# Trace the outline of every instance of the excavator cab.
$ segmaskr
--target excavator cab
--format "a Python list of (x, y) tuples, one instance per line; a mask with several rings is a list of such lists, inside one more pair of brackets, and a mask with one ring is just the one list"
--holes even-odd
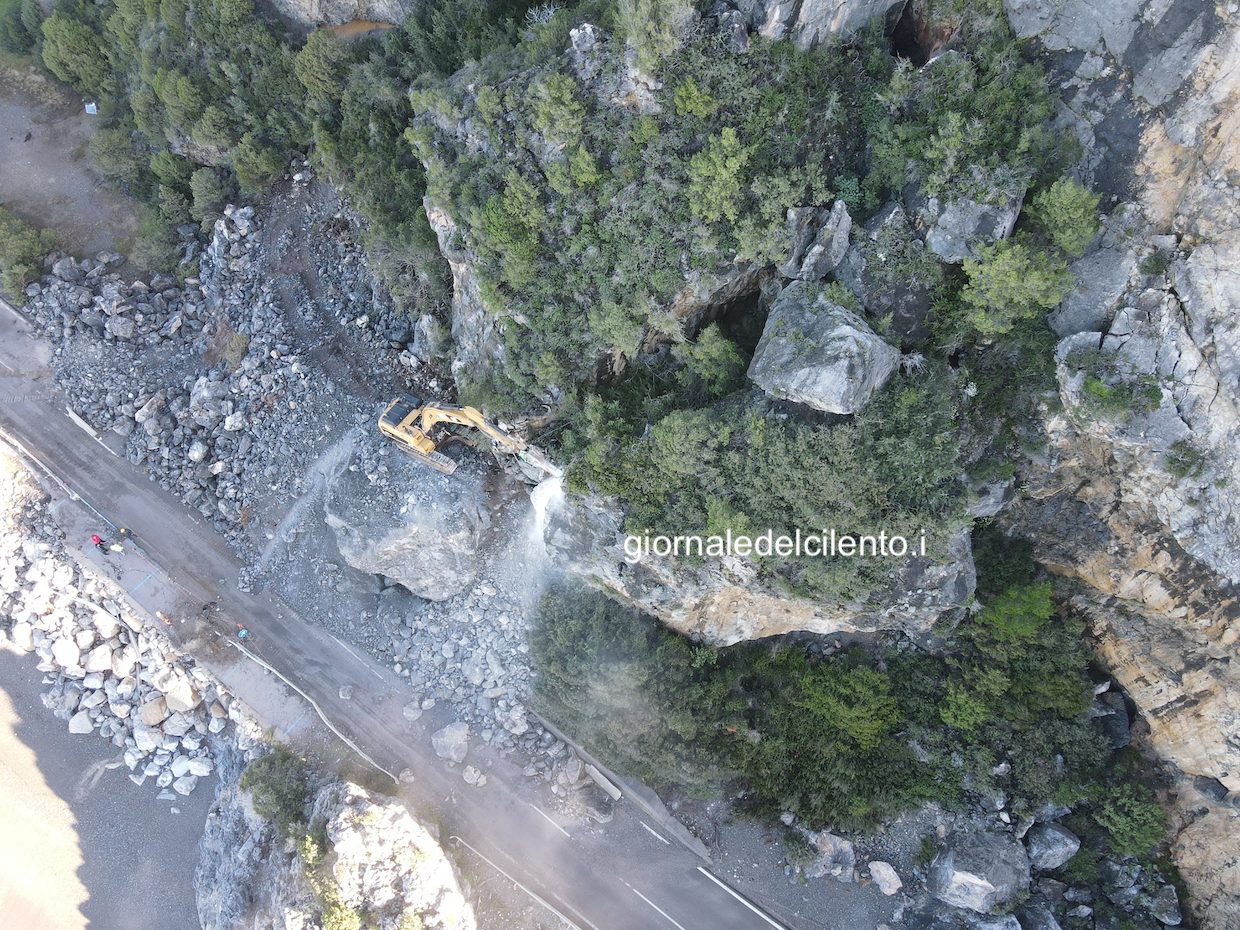
[(424, 430), (421, 425), (423, 414), (423, 403), (421, 399), (409, 394), (403, 394), (388, 405), (379, 421), (379, 430), (391, 439), (400, 449), (419, 461), (444, 474), (451, 475), (457, 468), (457, 462), (438, 451), (438, 443), (429, 430)]

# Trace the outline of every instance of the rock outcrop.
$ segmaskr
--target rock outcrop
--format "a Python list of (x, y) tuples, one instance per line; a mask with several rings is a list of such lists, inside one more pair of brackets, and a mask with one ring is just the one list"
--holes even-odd
[(771, 306), (764, 330), (748, 369), (748, 377), (770, 395), (834, 414), (856, 414), (885, 383), (899, 365), (900, 352), (877, 336), (858, 314), (830, 302), (826, 295), (795, 281), (782, 291)]
[(976, 582), (969, 532), (963, 530), (952, 538), (941, 564), (919, 556), (900, 560), (886, 587), (874, 592), (865, 603), (832, 604), (792, 597), (775, 581), (762, 578), (755, 563), (738, 557), (698, 564), (650, 555), (631, 565), (626, 562), (622, 534), (616, 511), (601, 499), (575, 499), (549, 514), (544, 536), (549, 551), (567, 571), (648, 612), (682, 633), (719, 645), (799, 631), (822, 633), (901, 630), (918, 637), (937, 620), (971, 603)]
[(766, 0), (754, 6), (754, 16), (758, 24), (758, 31), (769, 39), (790, 38), (801, 48), (808, 48), (835, 35), (846, 36), (861, 28), (874, 18), (886, 15), (890, 9), (900, 5), (897, 0)]
[(472, 930), (477, 924), (454, 868), (431, 831), (413, 818), (400, 802), (375, 797), (354, 784), (331, 782), (318, 789), (308, 804), (308, 820), (323, 824), (326, 848), (314, 851), (314, 861), (306, 861), (307, 848), (282, 841), (274, 825), (256, 814), (246, 794), (234, 778), (220, 792), (200, 844), (201, 860), (194, 880), (202, 930), (262, 930), (273, 927), (316, 929), (323, 927), (324, 894), (332, 895), (337, 910), (367, 914), (372, 925), (382, 930), (395, 930), (412, 925), (442, 930)]
[(1009, 836), (995, 833), (955, 834), (931, 864), (928, 886), (932, 895), (944, 903), (981, 913), (985, 913), (1011, 900), (1029, 886), (1029, 860), (1022, 845)]
[[(1240, 162), (1240, 27), (1234, 7), (1134, 0), (1111, 4), (1009, 0), (1004, 4), (1016, 31), (1061, 54), (1059, 78), (1069, 101), (1060, 118), (1084, 146), (1079, 177), (1129, 205), (1113, 210), (1098, 247), (1076, 264), (1082, 283), (1051, 318), (1060, 336), (1060, 392), (1067, 413), (1046, 418), (1050, 450), (1021, 476), (1031, 495), (1001, 520), (1034, 540), (1036, 554), (1051, 570), (1079, 582), (1073, 605), (1088, 617), (1097, 652), (1148, 723), (1150, 744), (1186, 774), (1173, 791), (1190, 795), (1193, 777), (1240, 791), (1240, 681), (1233, 661), (1240, 625), (1234, 587), (1240, 579), (1240, 531), (1232, 501), (1240, 442), (1238, 329), (1240, 236), (1235, 223)], [(1240, 901), (1220, 892), (1220, 876), (1233, 875), (1238, 856), (1233, 810), (1213, 799), (1194, 808), (1174, 848), (1204, 926), (1222, 928), (1240, 923)]]

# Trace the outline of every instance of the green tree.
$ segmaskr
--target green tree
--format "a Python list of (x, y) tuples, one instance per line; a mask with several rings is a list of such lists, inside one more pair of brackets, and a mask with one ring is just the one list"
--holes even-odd
[(712, 97), (701, 89), (695, 80), (691, 77), (685, 80), (676, 87), (673, 96), (674, 108), (677, 116), (691, 115), (701, 119), (709, 118), (718, 108), (718, 102)]
[(991, 338), (1007, 334), (1022, 320), (1031, 319), (1056, 307), (1073, 287), (1074, 279), (1063, 260), (1017, 241), (1005, 240), (992, 245), (980, 247), (978, 259), (966, 259), (963, 268), (968, 281), (960, 294), (966, 308), (966, 320), (982, 337)]
[(1166, 814), (1145, 789), (1139, 788), (1132, 783), (1126, 783), (1110, 790), (1094, 815), (1096, 822), (1108, 832), (1113, 850), (1122, 855), (1141, 856), (1150, 852), (1165, 838), (1167, 829)]
[(134, 150), (131, 131), (123, 128), (104, 128), (96, 131), (92, 136), (88, 145), (92, 161), (104, 176), (115, 183), (128, 188), (135, 187), (143, 177), (145, 166)]
[(1071, 179), (1060, 179), (1035, 195), (1030, 212), (1049, 240), (1071, 257), (1080, 257), (1098, 230), (1099, 224), (1097, 209), (1100, 197)]
[(693, 4), (687, 0), (619, 0), (616, 11), (618, 31), (634, 49), (638, 66), (650, 73), (655, 73), (664, 59), (679, 47), (685, 29), (693, 13)]
[(734, 222), (738, 217), (742, 183), (742, 174), (752, 155), (752, 149), (742, 146), (733, 127), (724, 127), (720, 134), (709, 141), (704, 149), (692, 157), (689, 168), (689, 203), (694, 214), (704, 222), (711, 223), (723, 217)]
[(90, 25), (57, 10), (42, 23), (43, 44), (41, 54), (44, 64), (52, 74), (86, 94), (106, 94), (112, 89), (112, 70), (104, 40)]
[(559, 142), (573, 143), (581, 137), (585, 109), (576, 98), (577, 83), (571, 76), (556, 71), (532, 86), (533, 100), (533, 125), (541, 133)]
[(351, 56), (348, 46), (328, 30), (320, 29), (313, 31), (294, 59), (294, 72), (306, 91), (312, 104), (320, 108), (339, 102), (345, 90)]
[(19, 304), (24, 303), (23, 288), (40, 275), (44, 256), (54, 247), (54, 239), (49, 231), (36, 229), (0, 206), (0, 287), (11, 300)]
[(29, 30), (23, 17), (23, 12), (26, 0), (0, 0), (0, 49), (18, 53), (29, 52), (35, 45), (36, 35)]
[(305, 820), (305, 806), (309, 796), (310, 770), (305, 762), (285, 747), (277, 746), (273, 751), (251, 763), (243, 773), (240, 782), (241, 788), (250, 793), (255, 811), (263, 818), (275, 822), (281, 834), (287, 837)]
[(482, 248), (499, 259), (504, 280), (513, 288), (523, 287), (533, 278), (539, 243), (539, 235), (545, 216), (537, 188), (514, 169), (507, 174), (502, 192), (491, 196), (484, 205), (478, 227), (482, 235)]
[(229, 187), (220, 171), (209, 167), (203, 167), (193, 172), (190, 178), (190, 188), (191, 194), (190, 215), (196, 220), (203, 222), (212, 221), (221, 214), (229, 195)]

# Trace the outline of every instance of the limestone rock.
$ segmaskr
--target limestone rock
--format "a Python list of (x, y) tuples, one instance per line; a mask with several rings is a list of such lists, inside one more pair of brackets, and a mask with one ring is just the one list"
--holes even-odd
[(90, 715), (88, 711), (82, 710), (73, 715), (70, 719), (68, 725), (69, 732), (73, 734), (83, 734), (90, 733), (93, 728), (93, 723)]
[(995, 833), (975, 832), (953, 835), (947, 845), (936, 857), (930, 867), (928, 888), (933, 896), (944, 903), (978, 912), (985, 913), (1010, 900), (1029, 886), (1029, 861), (1022, 844), (1008, 836)]
[(1045, 870), (1054, 870), (1063, 865), (1076, 854), (1081, 845), (1078, 837), (1066, 828), (1054, 823), (1040, 823), (1031, 828), (1026, 835), (1025, 840), (1030, 861), (1034, 868)]
[(891, 896), (895, 894), (903, 887), (903, 883), (895, 869), (889, 863), (879, 860), (873, 860), (868, 865), (870, 876), (874, 883), (884, 895)]
[(974, 170), (974, 185), (984, 193), (977, 195), (977, 199), (958, 197), (948, 199), (925, 195), (917, 188), (908, 195), (908, 205), (924, 235), (925, 247), (946, 262), (957, 264), (979, 256), (978, 247), (1007, 238), (1011, 235), (1022, 206), (1026, 184), (1012, 179), (1001, 180), (979, 169)]
[(470, 730), (467, 724), (459, 721), (448, 725), (437, 731), (432, 736), (432, 745), (437, 755), (441, 758), (457, 763), (462, 763), (468, 754)]
[(760, 5), (759, 32), (771, 39), (792, 38), (800, 48), (809, 48), (835, 35), (847, 36), (864, 26), (873, 18), (886, 15), (891, 8), (899, 5), (893, 0), (772, 0), (764, 0)]
[(487, 496), (482, 470), (461, 468), (449, 478), (393, 451), (388, 463), (389, 473), (382, 487), (370, 482), (362, 468), (351, 469), (347, 459), (329, 479), (324, 503), (327, 523), (333, 530), (342, 556), (355, 568), (366, 573), (387, 576), (420, 597), (441, 602), (471, 587), (479, 570), (478, 551), (490, 522)]
[(762, 336), (749, 367), (748, 376), (769, 394), (836, 414), (853, 414), (862, 408), (874, 393), (883, 386), (899, 364), (900, 352), (877, 336), (859, 316), (831, 302), (822, 294), (813, 296), (804, 284), (794, 283), (784, 289), (771, 307)]
[(794, 208), (788, 210), (788, 223), (791, 246), (789, 257), (778, 269), (784, 276), (809, 282), (820, 281), (836, 269), (847, 253), (849, 247), (852, 221), (844, 201), (836, 200), (830, 209)]

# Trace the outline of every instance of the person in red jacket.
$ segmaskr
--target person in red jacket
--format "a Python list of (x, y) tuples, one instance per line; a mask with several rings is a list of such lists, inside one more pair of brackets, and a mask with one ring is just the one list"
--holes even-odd
[(92, 544), (102, 553), (106, 555), (109, 553), (104, 539), (98, 534), (92, 534), (91, 539)]

